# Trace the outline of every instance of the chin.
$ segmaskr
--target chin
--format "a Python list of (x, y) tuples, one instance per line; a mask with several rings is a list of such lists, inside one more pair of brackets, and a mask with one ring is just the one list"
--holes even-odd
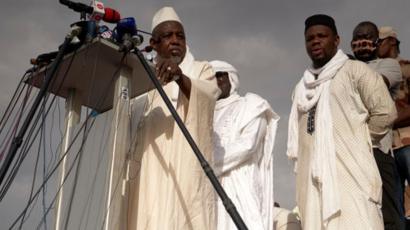
[(180, 64), (182, 62), (183, 58), (184, 57), (178, 56), (171, 56), (171, 58), (172, 62), (176, 64)]
[(372, 60), (371, 56), (369, 55), (356, 55), (356, 57), (358, 60), (366, 62)]
[(324, 58), (320, 57), (322, 58), (312, 58), (313, 63), (318, 64), (316, 65), (322, 66), (327, 63), (328, 60)]

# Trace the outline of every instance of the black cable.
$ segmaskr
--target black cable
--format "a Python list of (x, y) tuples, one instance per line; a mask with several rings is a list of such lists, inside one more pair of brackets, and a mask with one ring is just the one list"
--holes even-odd
[(21, 95), (21, 94), (24, 90), (25, 84), (24, 85), (24, 80), (26, 76), (28, 73), (26, 72), (22, 77), (10, 101), (0, 121), (0, 135), (2, 131), (10, 116), (12, 111), (13, 111), (15, 106)]
[[(85, 140), (88, 140), (85, 138), (83, 138), (81, 146), (78, 155), (79, 153), (79, 157), (77, 163), (76, 170), (74, 175), (74, 179), (71, 194), (70, 192), (69, 204), (67, 212), (67, 218), (65, 218), (64, 228), (62, 229), (67, 229), (69, 222), (72, 209), (72, 204), (75, 197), (75, 192), (77, 188), (79, 171), (80, 169), (83, 156), (83, 147), (85, 144)], [(83, 137), (88, 137), (87, 122), (88, 121), (85, 121), (85, 125)]]
[[(32, 87), (29, 87), (27, 90), (22, 102), (22, 103), (19, 107), (16, 112), (17, 113), (14, 117), (12, 121), (12, 123), (7, 132), (0, 146), (1, 150), (0, 155), (0, 159), (2, 159), (6, 151), (7, 150), (11, 140), (14, 138), (18, 128), (19, 127), (21, 118), (24, 113)], [(12, 112), (17, 104), (17, 100), (14, 104), (12, 110), (8, 116), (11, 116)], [(24, 91), (25, 86), (24, 86), (21, 91), (19, 97), (19, 99), (21, 95)], [(8, 117), (6, 121), (10, 120), (9, 119)]]
[[(42, 180), (44, 180), (46, 175), (47, 170), (46, 163), (47, 159), (46, 154), (46, 133), (45, 131), (41, 137), (43, 138), (42, 144), (43, 142), (43, 165), (42, 176)], [(42, 190), (42, 201), (43, 215), (45, 215), (46, 209), (46, 192), (47, 188), (45, 185)], [(45, 225), (44, 230), (47, 230), (47, 218), (45, 218), (44, 223), (45, 221), (44, 227)], [(46, 130), (46, 123), (44, 123), (44, 130)], [(50, 132), (51, 134), (53, 130), (53, 129), (51, 127)], [(44, 115), (44, 120), (46, 117), (46, 115)], [(50, 153), (52, 151), (51, 147), (50, 149)], [(53, 115), (52, 118), (54, 118)], [(53, 104), (55, 105), (54, 102)], [(52, 123), (53, 125), (53, 122)]]
[(5, 159), (4, 163), (0, 169), (0, 184), (3, 184), (3, 181), (12, 162), (15, 156), (17, 151), (21, 145), (23, 141), (24, 136), (27, 130), (28, 129), (33, 118), (41, 101), (47, 92), (49, 86), (61, 62), (65, 52), (69, 45), (72, 39), (72, 36), (66, 36), (63, 45), (62, 45), (56, 58), (51, 65), (52, 65), (51, 69), (50, 74), (47, 74), (45, 81), (28, 114), (18, 134), (14, 139), (11, 146), (10, 150)]
[[(89, 132), (87, 132), (83, 137), (82, 143), (80, 147), (80, 149), (76, 154), (71, 165), (70, 166), (67, 172), (64, 176), (62, 185), (60, 186), (59, 187), (57, 192), (49, 206), (45, 214), (39, 224), (38, 224), (36, 229), (39, 229), (42, 225), (44, 221), (43, 221), (47, 216), (52, 206), (55, 202), (61, 189), (63, 188), (63, 186), (68, 178), (70, 176), (71, 172), (76, 164), (76, 162), (81, 153), (86, 141), (88, 137)], [(64, 157), (62, 157), (60, 162), (58, 163), (61, 163), (64, 158), (66, 154), (68, 154), (69, 150), (79, 135), (80, 132), (84, 129), (85, 129), (87, 122), (84, 122), (82, 126), (80, 131), (77, 134), (74, 140), (70, 145), (64, 156)], [(93, 120), (91, 126), (92, 127), (94, 123), (95, 120)], [(43, 183), (42, 187), (44, 185)]]
[[(34, 186), (36, 179), (37, 172), (38, 162), (40, 158), (41, 147), (45, 147), (45, 138), (44, 140), (46, 129), (46, 123), (45, 121), (47, 114), (45, 111), (46, 104), (48, 99), (48, 95), (47, 97), (44, 101), (43, 99), (43, 104), (41, 110), (40, 109), (42, 116), (42, 125), (39, 126), (40, 132), (40, 136), (39, 141), (38, 150), (33, 177), (32, 188), (31, 186), (29, 200), (33, 197), (32, 196), (34, 190)], [(21, 229), (24, 223), (26, 222), (25, 215), (23, 215), (19, 229)], [(35, 204), (33, 204), (31, 209), (29, 212), (28, 216), (30, 216), (30, 215), (33, 210), (35, 206)], [(43, 168), (45, 167), (45, 161), (44, 159)], [(43, 149), (43, 156), (45, 153), (45, 149)], [(44, 189), (46, 188), (43, 188), (43, 196), (44, 194)], [(36, 199), (36, 203), (38, 201), (37, 197)], [(33, 143), (34, 141), (36, 139), (33, 139)], [(41, 145), (43, 144), (44, 146)]]
[(152, 35), (152, 33), (141, 30), (137, 29), (137, 32), (140, 32), (147, 35)]
[[(24, 146), (23, 150), (22, 150), (17, 158), (22, 160), (16, 160), (15, 163), (10, 171), (9, 175), (5, 183), (0, 188), (0, 201), (3, 199), (15, 176), (17, 172), (17, 171), (28, 152), (32, 145), (34, 141), (34, 138), (29, 145), (28, 144), (36, 126), (37, 123), (40, 118), (41, 111), (40, 111), (34, 121), (35, 125), (32, 125), (32, 129), (30, 130), (26, 140), (23, 146)], [(65, 72), (63, 76), (63, 78), (58, 88), (59, 91), (61, 89), (70, 69), (71, 69), (72, 64), (76, 55), (76, 51), (75, 51), (72, 56), (68, 65), (68, 67)], [(46, 114), (48, 115), (49, 112), (52, 106), (52, 105), (57, 97), (57, 95), (53, 95), (53, 97), (49, 107), (48, 108)], [(51, 84), (54, 84), (55, 80), (56, 79), (53, 79)], [(48, 100), (49, 96), (47, 93), (46, 100)], [(39, 129), (38, 129), (36, 133), (36, 137), (37, 136)], [(26, 149), (27, 145), (30, 147)]]
[[(78, 132), (74, 137), (72, 142), (68, 147), (67, 151), (63, 154), (62, 155), (60, 159), (57, 163), (56, 165), (47, 176), (40, 187), (36, 192), (33, 197), (33, 199), (29, 200), (29, 201), (25, 208), (13, 223), (11, 227), (10, 228), (14, 227), (14, 226), (18, 221), (21, 217), (23, 212), (30, 206), (34, 199), (34, 198), (38, 196), (39, 192), (45, 185), (51, 177), (62, 162), (62, 161), (66, 155), (67, 155), (73, 144), (78, 137), (79, 133), (84, 127), (84, 123), (81, 128)], [(121, 59), (119, 68), (115, 71), (111, 80), (112, 83), (119, 72), (122, 66), (122, 64), (126, 56), (126, 54), (125, 53)], [(107, 98), (107, 95), (104, 95), (101, 99), (96, 105), (100, 105), (104, 103)], [(108, 84), (106, 90), (103, 92), (108, 92), (108, 88), (112, 86), (112, 84)], [(91, 113), (87, 116), (86, 121), (92, 117), (92, 113)], [(53, 203), (54, 203), (55, 199), (53, 199), (53, 201), (50, 205), (50, 208)], [(60, 191), (61, 187), (61, 185), (59, 189)], [(93, 121), (92, 125), (95, 122)], [(49, 209), (47, 212), (48, 213)]]
[[(18, 155), (12, 168), (6, 179), (6, 181), (0, 188), (0, 201), (2, 200), (6, 192), (10, 186), (12, 181), (16, 174), (15, 169), (18, 164), (19, 160), (22, 156), (22, 154), (25, 150), (26, 147), (29, 142), (30, 139), (32, 134), (35, 127), (34, 125), (29, 132), (29, 133), (27, 141), (24, 143), (23, 148)], [(29, 95), (28, 91), (27, 94), (21, 108), (21, 112), (19, 116), (21, 116), (24, 111), (24, 108), (28, 99), (27, 96)], [(35, 124), (37, 124), (37, 121), (35, 121)], [(31, 140), (34, 141), (34, 140), (35, 139)]]
[[(85, 122), (84, 123), (80, 129), (73, 138), (73, 140), (68, 147), (66, 152), (63, 154), (62, 155), (60, 159), (57, 163), (56, 165), (47, 176), (46, 178), (38, 189), (34, 194), (32, 199), (28, 202), (25, 208), (19, 215), (15, 221), (13, 223), (10, 228), (14, 227), (14, 226), (22, 216), (23, 212), (30, 206), (33, 201), (39, 194), (42, 189), (51, 177), (56, 171), (60, 165), (63, 161), (63, 160), (69, 152), (71, 149), (71, 148), (77, 139), (81, 131), (83, 130)], [(69, 174), (67, 173), (65, 179), (67, 178)], [(60, 186), (58, 190), (59, 191), (60, 190), (62, 186)], [(54, 199), (52, 200), (55, 200), (57, 196), (57, 194)], [(90, 116), (90, 115), (86, 118), (88, 119)], [(49, 205), (51, 206), (53, 203), (53, 202)], [(71, 170), (67, 171), (70, 172), (70, 171)]]
[[(19, 168), (21, 164), (23, 159), (24, 159), (32, 145), (34, 141), (34, 139), (32, 140), (30, 144), (28, 144), (38, 121), (40, 118), (41, 111), (37, 114), (37, 115), (34, 122), (35, 123), (30, 130), (25, 142), (23, 145), (24, 147), (17, 159), (22, 159), (20, 160), (16, 160), (15, 163), (10, 171), (9, 175), (7, 179), (8, 182), (3, 185), (0, 191), (0, 201), (2, 200), (17, 172), (15, 168)], [(71, 58), (67, 69), (63, 76), (62, 82), (60, 84), (58, 88), (59, 91), (62, 87), (64, 82), (73, 62), (74, 58), (76, 54), (76, 50)], [(55, 95), (54, 95), (46, 114), (48, 115), (49, 111), (57, 96)], [(50, 94), (46, 94), (46, 102), (48, 99)], [(51, 83), (52, 85), (56, 82), (54, 78)], [(37, 130), (36, 135), (37, 137), (38, 132)], [(30, 91), (32, 87), (33, 86), (30, 86)], [(44, 109), (45, 108), (40, 108), (41, 110)], [(29, 146), (29, 148), (25, 147)], [(45, 74), (47, 71), (46, 69)]]
[[(80, 228), (82, 224), (84, 219), (87, 220), (91, 210), (90, 209), (92, 200), (91, 200), (94, 194), (95, 188), (96, 188), (95, 184), (97, 180), (98, 171), (100, 170), (101, 163), (103, 158), (101, 156), (105, 151), (106, 144), (102, 145), (100, 145), (100, 148), (98, 152), (99, 159), (97, 163), (97, 165), (92, 182), (91, 187), (91, 191), (89, 191), (86, 202), (88, 204), (86, 210), (83, 210), (82, 214), (80, 216), (79, 224)], [(104, 140), (109, 136), (105, 137), (108, 122), (104, 122), (104, 124), (105, 124), (101, 133), (102, 133), (102, 139), (101, 143), (108, 143), (108, 140)], [(87, 229), (88, 223), (88, 221), (87, 221), (84, 229)], [(108, 120), (106, 116), (106, 121)], [(104, 202), (100, 202), (100, 204), (102, 203)], [(96, 210), (100, 210), (99, 208)]]
[[(35, 140), (36, 139), (31, 139), (31, 137), (33, 133), (41, 114), (43, 114), (43, 117), (46, 117), (49, 113), (57, 97), (57, 95), (53, 95), (53, 97), (48, 108), (46, 112), (44, 113), (45, 106), (42, 106), (35, 120), (34, 125), (33, 125), (22, 149), (18, 159), (13, 167), (11, 175), (8, 176), (12, 179), (8, 179), (7, 186), (7, 190), (18, 171), (14, 168), (18, 169), (29, 151)], [(68, 73), (72, 65), (74, 58), (76, 54), (76, 50), (71, 58), (66, 71), (63, 76), (62, 80), (58, 88), (58, 92), (61, 89)], [(41, 127), (45, 126), (45, 120), (44, 118), (38, 129), (35, 136), (37, 136), (39, 131)], [(0, 199), (4, 198), (5, 192), (3, 188), (1, 195), (2, 194)], [(47, 94), (44, 104), (45, 105), (48, 100), (50, 94)], [(23, 211), (24, 213), (29, 206), (27, 206), (25, 210)], [(55, 81), (53, 79), (52, 83), (53, 85)], [(43, 191), (45, 187), (46, 186), (42, 187)], [(29, 144), (30, 139), (31, 143)], [(61, 146), (61, 141), (60, 144)], [(37, 201), (37, 196), (36, 199)]]
[[(36, 179), (38, 164), (40, 156), (41, 148), (41, 142), (42, 140), (41, 135), (42, 137), (44, 130), (42, 125), (41, 127), (40, 139), (39, 143), (37, 156), (35, 162), (34, 171), (32, 177), (33, 175), (30, 191), (29, 200), (31, 199), (33, 194), (35, 182), (36, 182)], [(23, 224), (25, 221), (26, 212), (24, 212), (23, 216), (22, 216), (19, 228), (20, 229), (22, 228)], [(42, 107), (44, 108), (45, 106), (45, 101), (44, 99)]]

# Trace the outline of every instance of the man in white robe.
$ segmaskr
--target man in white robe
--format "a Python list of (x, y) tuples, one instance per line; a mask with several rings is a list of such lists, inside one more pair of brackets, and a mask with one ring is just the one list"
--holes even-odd
[[(272, 230), (274, 225), (273, 220), (274, 215), (273, 210), (274, 206), (273, 193), (273, 149), (276, 130), (279, 117), (271, 108), (268, 102), (256, 94), (248, 93), (243, 97), (238, 94), (239, 81), (236, 69), (228, 63), (220, 61), (212, 61), (211, 64), (215, 72), (218, 85), (222, 92), (215, 106), (214, 121), (214, 142), (215, 146), (214, 161), (214, 169), (222, 185), (249, 229)], [(223, 205), (222, 201), (218, 198), (217, 217), (217, 230), (232, 230), (237, 229)]]
[[(127, 229), (172, 229), (176, 230), (187, 229), (202, 229), (207, 230), (215, 228), (215, 194), (211, 185), (189, 145), (157, 91), (154, 90), (148, 93), (145, 103), (145, 109), (138, 127), (138, 133), (133, 153), (130, 157), (128, 217), (128, 224)], [(213, 150), (212, 139), (212, 121), (215, 102), (220, 92), (217, 86), (211, 66), (206, 62), (197, 62), (186, 48), (185, 35), (183, 27), (179, 18), (171, 7), (164, 7), (157, 12), (153, 18), (152, 33), (150, 44), (157, 53), (155, 60), (156, 73), (166, 93), (171, 100), (190, 133), (207, 160), (211, 163)]]
[(307, 230), (345, 230), (380, 230), (384, 227), (380, 207), (381, 203), (382, 185), (381, 180), (375, 160), (372, 153), (372, 141), (378, 141), (385, 136), (396, 117), (395, 107), (382, 78), (364, 63), (357, 61), (349, 60), (342, 50), (338, 50), (340, 39), (333, 19), (326, 15), (314, 15), (305, 20), (305, 43), (307, 52), (313, 63), (304, 73), (303, 77), (296, 87), (294, 93), (293, 103), (289, 120), (288, 145), (288, 157), (296, 162), (295, 167), (296, 175), (297, 203), (300, 213), (302, 229)]

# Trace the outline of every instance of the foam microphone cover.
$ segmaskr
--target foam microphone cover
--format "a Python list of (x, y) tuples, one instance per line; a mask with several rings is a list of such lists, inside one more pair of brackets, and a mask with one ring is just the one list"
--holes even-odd
[(121, 20), (121, 17), (119, 12), (113, 9), (107, 7), (104, 9), (105, 13), (103, 17), (103, 19), (105, 22), (112, 23), (116, 23)]

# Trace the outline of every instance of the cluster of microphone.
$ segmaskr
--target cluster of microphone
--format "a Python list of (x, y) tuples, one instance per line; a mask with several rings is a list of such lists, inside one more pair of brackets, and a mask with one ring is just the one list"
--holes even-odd
[[(77, 49), (84, 44), (92, 41), (94, 38), (99, 37), (118, 43), (120, 52), (129, 52), (143, 43), (143, 36), (138, 33), (137, 25), (135, 19), (132, 17), (121, 18), (120, 14), (117, 10), (107, 7), (106, 8), (102, 2), (96, 0), (92, 0), (90, 5), (85, 4), (68, 0), (60, 0), (60, 3), (75, 11), (87, 16), (87, 20), (80, 21), (72, 24), (71, 27), (76, 26), (81, 28), (81, 31), (77, 38), (66, 52), (69, 53)], [(41, 54), (36, 57), (31, 59), (30, 63), (37, 66), (43, 66), (49, 64), (56, 58), (58, 51)], [(110, 29), (108, 25), (100, 25), (101, 21), (115, 25), (114, 29)], [(145, 48), (145, 51), (149, 52), (153, 49)]]

